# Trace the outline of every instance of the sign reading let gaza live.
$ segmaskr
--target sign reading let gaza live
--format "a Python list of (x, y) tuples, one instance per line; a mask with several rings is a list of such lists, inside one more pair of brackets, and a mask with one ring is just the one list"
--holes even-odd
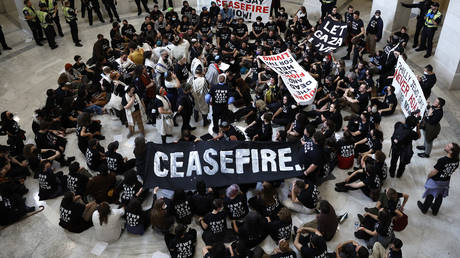
[(270, 7), (273, 0), (211, 0), (197, 0), (197, 5), (200, 10), (204, 7), (210, 8), (213, 1), (222, 9), (223, 5), (227, 5), (229, 9), (233, 12), (234, 18), (242, 18), (247, 21), (255, 22), (257, 17), (261, 16), (263, 22), (267, 22), (270, 15)]
[(328, 54), (329, 52), (333, 51), (342, 45), (344, 41), (347, 34), (347, 24), (341, 22), (335, 21), (330, 18), (326, 18), (320, 26), (320, 28), (316, 31), (314, 33), (310, 41), (318, 51), (322, 54)]
[(413, 112), (419, 110), (421, 116), (423, 116), (427, 107), (427, 103), (420, 85), (418, 79), (410, 68), (401, 56), (399, 56), (395, 71), (393, 80), (392, 85), (400, 95), (401, 108), (405, 116), (409, 116)]
[(187, 142), (172, 144), (155, 144), (150, 142), (147, 144), (146, 173), (145, 187), (152, 188), (156, 186), (166, 189), (194, 189), (197, 181), (203, 180), (208, 187), (218, 187), (233, 184), (243, 184), (284, 179), (299, 176), (303, 174), (298, 155), (303, 152), (301, 144), (264, 142), (216, 141), (195, 142)]
[(258, 56), (262, 61), (279, 75), (280, 75), (289, 91), (296, 102), (302, 105), (308, 105), (312, 103), (315, 97), (318, 83), (312, 76), (301, 67), (290, 53), (288, 50), (284, 52), (276, 55), (266, 56)]

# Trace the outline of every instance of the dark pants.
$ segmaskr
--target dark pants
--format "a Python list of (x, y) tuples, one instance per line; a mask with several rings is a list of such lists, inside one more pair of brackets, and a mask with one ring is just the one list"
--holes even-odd
[(427, 49), (427, 54), (430, 55), (432, 54), (433, 40), (436, 30), (436, 28), (430, 28), (425, 26), (422, 31), (421, 42), (420, 48)]
[(110, 19), (112, 23), (114, 16), (118, 21), (119, 19), (119, 15), (118, 15), (116, 7), (113, 0), (103, 0), (103, 3)]
[(406, 162), (405, 164), (402, 160), (402, 156), (404, 155), (403, 151), (399, 148), (393, 148), (392, 146), (391, 153), (391, 163), (389, 171), (391, 177), (394, 177), (398, 160), (399, 158), (400, 160), (399, 165), (396, 176), (400, 178), (403, 174), (405, 170)]
[(322, 4), (321, 9), (321, 17), (325, 17), (327, 14), (331, 12), (334, 5), (335, 4), (330, 3), (332, 4)]
[[(432, 208), (432, 211), (435, 216), (438, 212), (442, 203), (443, 198), (442, 194), (439, 194), (435, 199), (433, 195), (428, 195), (422, 205), (423, 206), (422, 209), (423, 212), (427, 212), (430, 207)], [(433, 202), (434, 199), (434, 204)]]
[(417, 21), (416, 28), (414, 36), (414, 46), (417, 46), (419, 41), (419, 37), (422, 30), (424, 26), (425, 20), (423, 19), (418, 19)]
[[(58, 32), (58, 34), (62, 37), (64, 35), (62, 29), (60, 22), (59, 15), (58, 11), (57, 13), (56, 11), (56, 15), (57, 16), (53, 17), (53, 20), (57, 28)], [(51, 16), (53, 15), (51, 14), (50, 14)]]
[(4, 34), (2, 30), (2, 28), (0, 25), (0, 42), (2, 46), (4, 49), (8, 48), (8, 46), (5, 39)]
[(95, 7), (91, 8), (88, 8), (88, 13), (89, 25), (92, 25), (93, 23), (93, 16), (92, 11), (94, 10), (96, 13), (100, 21), (103, 23), (105, 22), (102, 16), (102, 14), (99, 7), (98, 8), (94, 8)]
[(181, 114), (181, 115), (183, 122), (182, 126), (182, 130), (187, 129), (191, 129), (190, 122), (192, 114)]
[(148, 13), (150, 12), (148, 6), (148, 0), (135, 0), (138, 10), (138, 15), (139, 15), (142, 13), (141, 2), (146, 12)]
[(218, 132), (219, 128), (219, 121), (220, 119), (225, 120), (227, 121), (225, 115), (229, 113), (228, 111), (228, 107), (219, 107), (218, 105), (214, 105), (213, 108), (212, 112), (213, 112), (212, 116), (213, 124), (213, 130), (214, 132)]
[(78, 35), (78, 30), (77, 21), (75, 20), (71, 20), (73, 21), (67, 22), (69, 24), (71, 32), (73, 42), (76, 44), (77, 43), (80, 41)]
[(53, 26), (49, 25), (44, 29), (44, 30), (48, 43), (50, 47), (54, 47), (56, 46), (55, 37), (56, 34), (55, 33)]
[(37, 44), (41, 43), (40, 42), (43, 38), (43, 32), (39, 22), (37, 21), (35, 22), (31, 21), (27, 21), (28, 24), (32, 32), (33, 36), (34, 39)]
[(275, 16), (276, 17), (280, 16), (279, 15), (279, 11), (278, 10), (280, 7), (280, 0), (272, 0), (272, 2), (270, 10), (270, 15), (271, 17), (274, 10)]
[[(173, 7), (173, 1), (172, 0), (168, 0), (169, 7)], [(163, 0), (163, 10), (166, 10), (166, 0)]]

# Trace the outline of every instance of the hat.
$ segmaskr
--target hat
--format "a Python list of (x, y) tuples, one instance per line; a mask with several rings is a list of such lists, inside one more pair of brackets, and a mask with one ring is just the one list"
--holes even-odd
[(438, 4), (440, 3), (435, 2), (434, 3), (433, 1), (432, 6), (437, 7), (441, 6)]
[(207, 10), (207, 7), (202, 7), (202, 10)]
[(170, 6), (167, 10), (167, 12), (168, 12), (175, 10), (171, 7)]
[(107, 148), (108, 150), (109, 151), (115, 151), (119, 146), (119, 142), (117, 141), (113, 141), (115, 142), (111, 142), (108, 146)]
[(375, 13), (376, 15), (378, 13), (380, 16), (381, 12), (380, 10), (376, 10)]
[(65, 66), (65, 70), (70, 70), (68, 69), (72, 68), (72, 64), (68, 63), (66, 63)]

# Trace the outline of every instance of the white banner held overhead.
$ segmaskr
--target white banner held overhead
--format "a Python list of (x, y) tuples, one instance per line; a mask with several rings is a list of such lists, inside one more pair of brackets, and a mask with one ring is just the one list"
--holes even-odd
[(222, 9), (224, 4), (227, 5), (230, 10), (233, 11), (234, 18), (244, 18), (245, 21), (255, 22), (257, 16), (261, 16), (263, 22), (268, 22), (270, 14), (270, 9), (272, 0), (197, 0), (197, 9), (200, 10), (204, 7), (210, 8), (213, 1)]
[(259, 56), (260, 60), (261, 60), (268, 66), (275, 71), (280, 75), (289, 91), (296, 102), (302, 105), (308, 105), (312, 103), (315, 97), (318, 84), (316, 80), (307, 72), (300, 66), (288, 50), (284, 52), (276, 55), (266, 56)]
[(416, 76), (401, 56), (399, 56), (392, 84), (399, 96), (401, 104), (401, 108), (403, 112), (406, 117), (410, 115), (413, 111), (419, 110), (421, 116), (423, 116), (427, 107), (427, 103), (420, 85), (418, 80)]

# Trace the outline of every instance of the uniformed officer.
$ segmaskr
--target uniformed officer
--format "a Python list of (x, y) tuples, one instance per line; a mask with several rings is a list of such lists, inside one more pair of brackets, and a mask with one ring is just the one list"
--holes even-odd
[(40, 10), (36, 12), (38, 18), (41, 26), (44, 31), (49, 45), (51, 49), (54, 49), (58, 47), (58, 46), (55, 41), (55, 36), (56, 34), (54, 30), (53, 24), (53, 20), (52, 16), (48, 13), (48, 8), (47, 4), (40, 2), (39, 4)]
[(62, 38), (64, 36), (60, 22), (58, 10), (57, 1), (55, 0), (40, 0), (40, 3), (42, 3), (46, 5), (48, 14), (50, 15), (54, 22), (57, 28), (59, 34)]
[[(0, 26), (0, 43), (2, 46), (4, 50), (10, 50), (13, 48), (11, 48), (7, 45), (3, 32), (1, 24)], [(1, 52), (0, 50), (0, 54), (1, 56)]]
[(420, 47), (415, 50), (418, 52), (426, 50), (426, 55), (423, 57), (427, 58), (431, 56), (432, 52), (433, 39), (438, 26), (440, 23), (442, 18), (442, 14), (439, 10), (439, 3), (433, 2), (430, 9), (427, 13), (425, 17), (425, 22), (424, 27), (422, 31), (421, 42)]
[(117, 12), (116, 6), (117, 2), (116, 0), (102, 0), (102, 1), (109, 16), (111, 24), (114, 20), (113, 17), (115, 17), (116, 18), (118, 22), (122, 22), (121, 21)]
[(417, 17), (416, 29), (415, 32), (414, 37), (413, 48), (417, 48), (420, 36), (420, 32), (421, 32), (424, 26), (425, 21), (425, 17), (427, 13), (431, 6), (432, 1), (430, 0), (427, 0), (412, 4), (401, 3), (403, 7), (410, 8), (418, 8), (420, 9), (420, 13)]
[(44, 45), (41, 42), (43, 39), (44, 41), (42, 29), (40, 25), (40, 23), (37, 18), (36, 12), (32, 6), (32, 4), (30, 0), (24, 0), (24, 4), (23, 13), (26, 20), (32, 32), (34, 39), (35, 40), (37, 45), (42, 46)]
[[(138, 16), (142, 13), (141, 2), (144, 7), (145, 11), (148, 13), (150, 13), (148, 6), (148, 0), (135, 0), (136, 6), (137, 4), (138, 12)], [(165, 8), (163, 11), (166, 10)]]
[(69, 24), (73, 41), (77, 47), (81, 47), (83, 46), (80, 42), (78, 35), (77, 16), (76, 11), (72, 8), (70, 6), (70, 1), (66, 1), (64, 4), (63, 11), (66, 22)]
[(333, 8), (336, 4), (337, 0), (320, 0), (321, 4), (321, 18), (323, 18), (329, 14), (332, 10)]
[(85, 0), (87, 8), (88, 8), (88, 13), (89, 25), (91, 26), (93, 23), (93, 18), (92, 11), (94, 10), (96, 13), (99, 19), (102, 23), (106, 23), (105, 22), (102, 16), (100, 9), (99, 1), (97, 0)]

